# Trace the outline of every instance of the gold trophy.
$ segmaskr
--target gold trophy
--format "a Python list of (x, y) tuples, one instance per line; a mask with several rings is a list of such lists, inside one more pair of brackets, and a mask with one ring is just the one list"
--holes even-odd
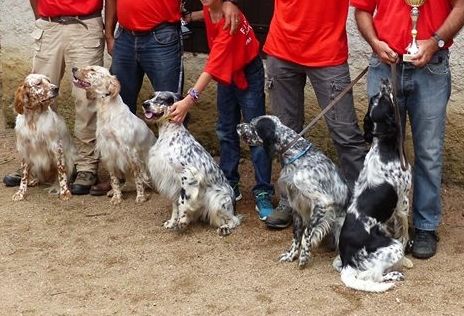
[(419, 7), (423, 5), (425, 2), (425, 0), (405, 0), (406, 3), (412, 7), (411, 10), (412, 28), (411, 33), (412, 37), (412, 41), (408, 46), (406, 49), (408, 53), (403, 55), (403, 61), (408, 62), (410, 62), (414, 55), (418, 53), (419, 49), (416, 39), (417, 35), (417, 30), (416, 28), (417, 22), (419, 15)]

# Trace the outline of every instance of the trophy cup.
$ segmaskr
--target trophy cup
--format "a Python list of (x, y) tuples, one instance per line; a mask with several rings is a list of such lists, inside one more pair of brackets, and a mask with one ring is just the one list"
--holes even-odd
[(406, 3), (412, 7), (411, 10), (412, 29), (411, 32), (412, 37), (412, 41), (408, 46), (406, 49), (408, 53), (403, 55), (403, 61), (406, 62), (410, 62), (414, 56), (414, 55), (418, 53), (419, 49), (416, 39), (417, 35), (417, 30), (416, 28), (417, 22), (419, 15), (419, 7), (424, 4), (425, 0), (405, 0)]

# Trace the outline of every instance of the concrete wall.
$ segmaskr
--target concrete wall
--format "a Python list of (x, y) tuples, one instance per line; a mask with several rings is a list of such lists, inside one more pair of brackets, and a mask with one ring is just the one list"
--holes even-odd
[[(0, 7), (1, 69), (1, 79), (2, 87), (1, 96), (3, 113), (0, 112), (0, 129), (2, 126), (3, 114), (6, 118), (7, 127), (12, 127), (14, 116), (11, 107), (15, 89), (31, 68), (32, 40), (30, 36), (33, 26), (33, 15), (28, 1), (3, 0)], [(447, 132), (445, 146), (445, 168), (444, 181), (464, 183), (464, 159), (462, 159), (464, 148), (464, 82), (463, 77), (464, 71), (464, 36), (459, 34), (452, 48), (452, 58), (453, 89), (448, 111), (447, 124)], [(214, 153), (218, 147), (214, 130), (215, 113), (214, 90), (211, 86), (204, 95), (211, 95), (208, 101), (204, 97), (200, 107), (192, 111), (193, 120), (191, 127), (193, 134)], [(352, 79), (367, 65), (370, 49), (363, 39), (358, 34), (351, 12), (348, 24), (350, 48), (350, 60)], [(203, 63), (205, 56), (199, 55), (186, 54), (185, 62), (186, 68), (186, 88), (195, 81)], [(335, 158), (332, 146), (325, 127), (321, 121), (311, 132), (309, 136), (313, 141), (333, 158)], [(72, 129), (73, 106), (72, 99), (69, 93), (69, 78), (65, 78), (61, 88), (59, 103), (60, 111), (67, 118)], [(357, 110), (360, 117), (365, 113), (367, 102), (365, 91), (365, 78), (354, 89)], [(318, 110), (312, 91), (308, 88), (307, 100), (308, 108), (308, 118), (313, 117)], [(145, 83), (140, 99), (148, 98), (151, 92), (149, 85)], [(410, 136), (407, 142), (410, 161), (412, 154)], [(109, 67), (110, 57), (106, 56), (105, 64)]]

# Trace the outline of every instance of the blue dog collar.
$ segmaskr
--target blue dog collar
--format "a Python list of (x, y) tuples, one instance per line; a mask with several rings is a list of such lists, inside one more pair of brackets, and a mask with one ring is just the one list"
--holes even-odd
[(309, 151), (312, 146), (312, 144), (310, 144), (303, 150), (294, 156), (290, 158), (287, 162), (284, 162), (285, 166), (286, 165), (290, 164), (294, 162), (303, 156)]

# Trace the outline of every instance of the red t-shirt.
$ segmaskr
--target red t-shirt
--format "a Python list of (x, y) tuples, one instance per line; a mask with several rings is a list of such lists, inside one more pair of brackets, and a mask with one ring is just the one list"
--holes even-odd
[(204, 5), (203, 10), (208, 44), (210, 51), (209, 56), (204, 71), (208, 73), (217, 81), (223, 84), (234, 84), (240, 89), (246, 89), (248, 85), (244, 71), (246, 65), (250, 63), (259, 53), (259, 42), (256, 38), (253, 30), (243, 14), (241, 16), (241, 24), (235, 34), (231, 35), (229, 30), (222, 29), (225, 21), (223, 17), (217, 24), (212, 22), (209, 12), (208, 7)]
[[(411, 15), (411, 7), (403, 0), (351, 0), (351, 5), (358, 9), (372, 13), (376, 12), (373, 19), (374, 25), (378, 38), (386, 43), (399, 54), (404, 54), (408, 45), (412, 40), (411, 33), (412, 26)], [(450, 12), (452, 8), (451, 4), (449, 0), (427, 0), (419, 9), (419, 15), (416, 28), (418, 32), (417, 36), (417, 40), (428, 39), (438, 30)], [(447, 42), (447, 47), (451, 44)]]
[(126, 29), (134, 31), (147, 31), (152, 29), (162, 23), (172, 23), (179, 22), (181, 17), (180, 10), (180, 0), (117, 0), (117, 18), (120, 25)]
[(314, 67), (335, 66), (345, 63), (348, 58), (348, 46), (346, 30), (346, 23), (348, 12), (349, 0), (327, 0), (321, 1), (299, 0), (275, 0), (274, 12), (265, 44), (263, 49), (269, 55), (288, 61), (302, 65)]
[(103, 6), (103, 0), (37, 0), (37, 11), (40, 16), (47, 17), (70, 16), (87, 15), (95, 13), (101, 11)]

